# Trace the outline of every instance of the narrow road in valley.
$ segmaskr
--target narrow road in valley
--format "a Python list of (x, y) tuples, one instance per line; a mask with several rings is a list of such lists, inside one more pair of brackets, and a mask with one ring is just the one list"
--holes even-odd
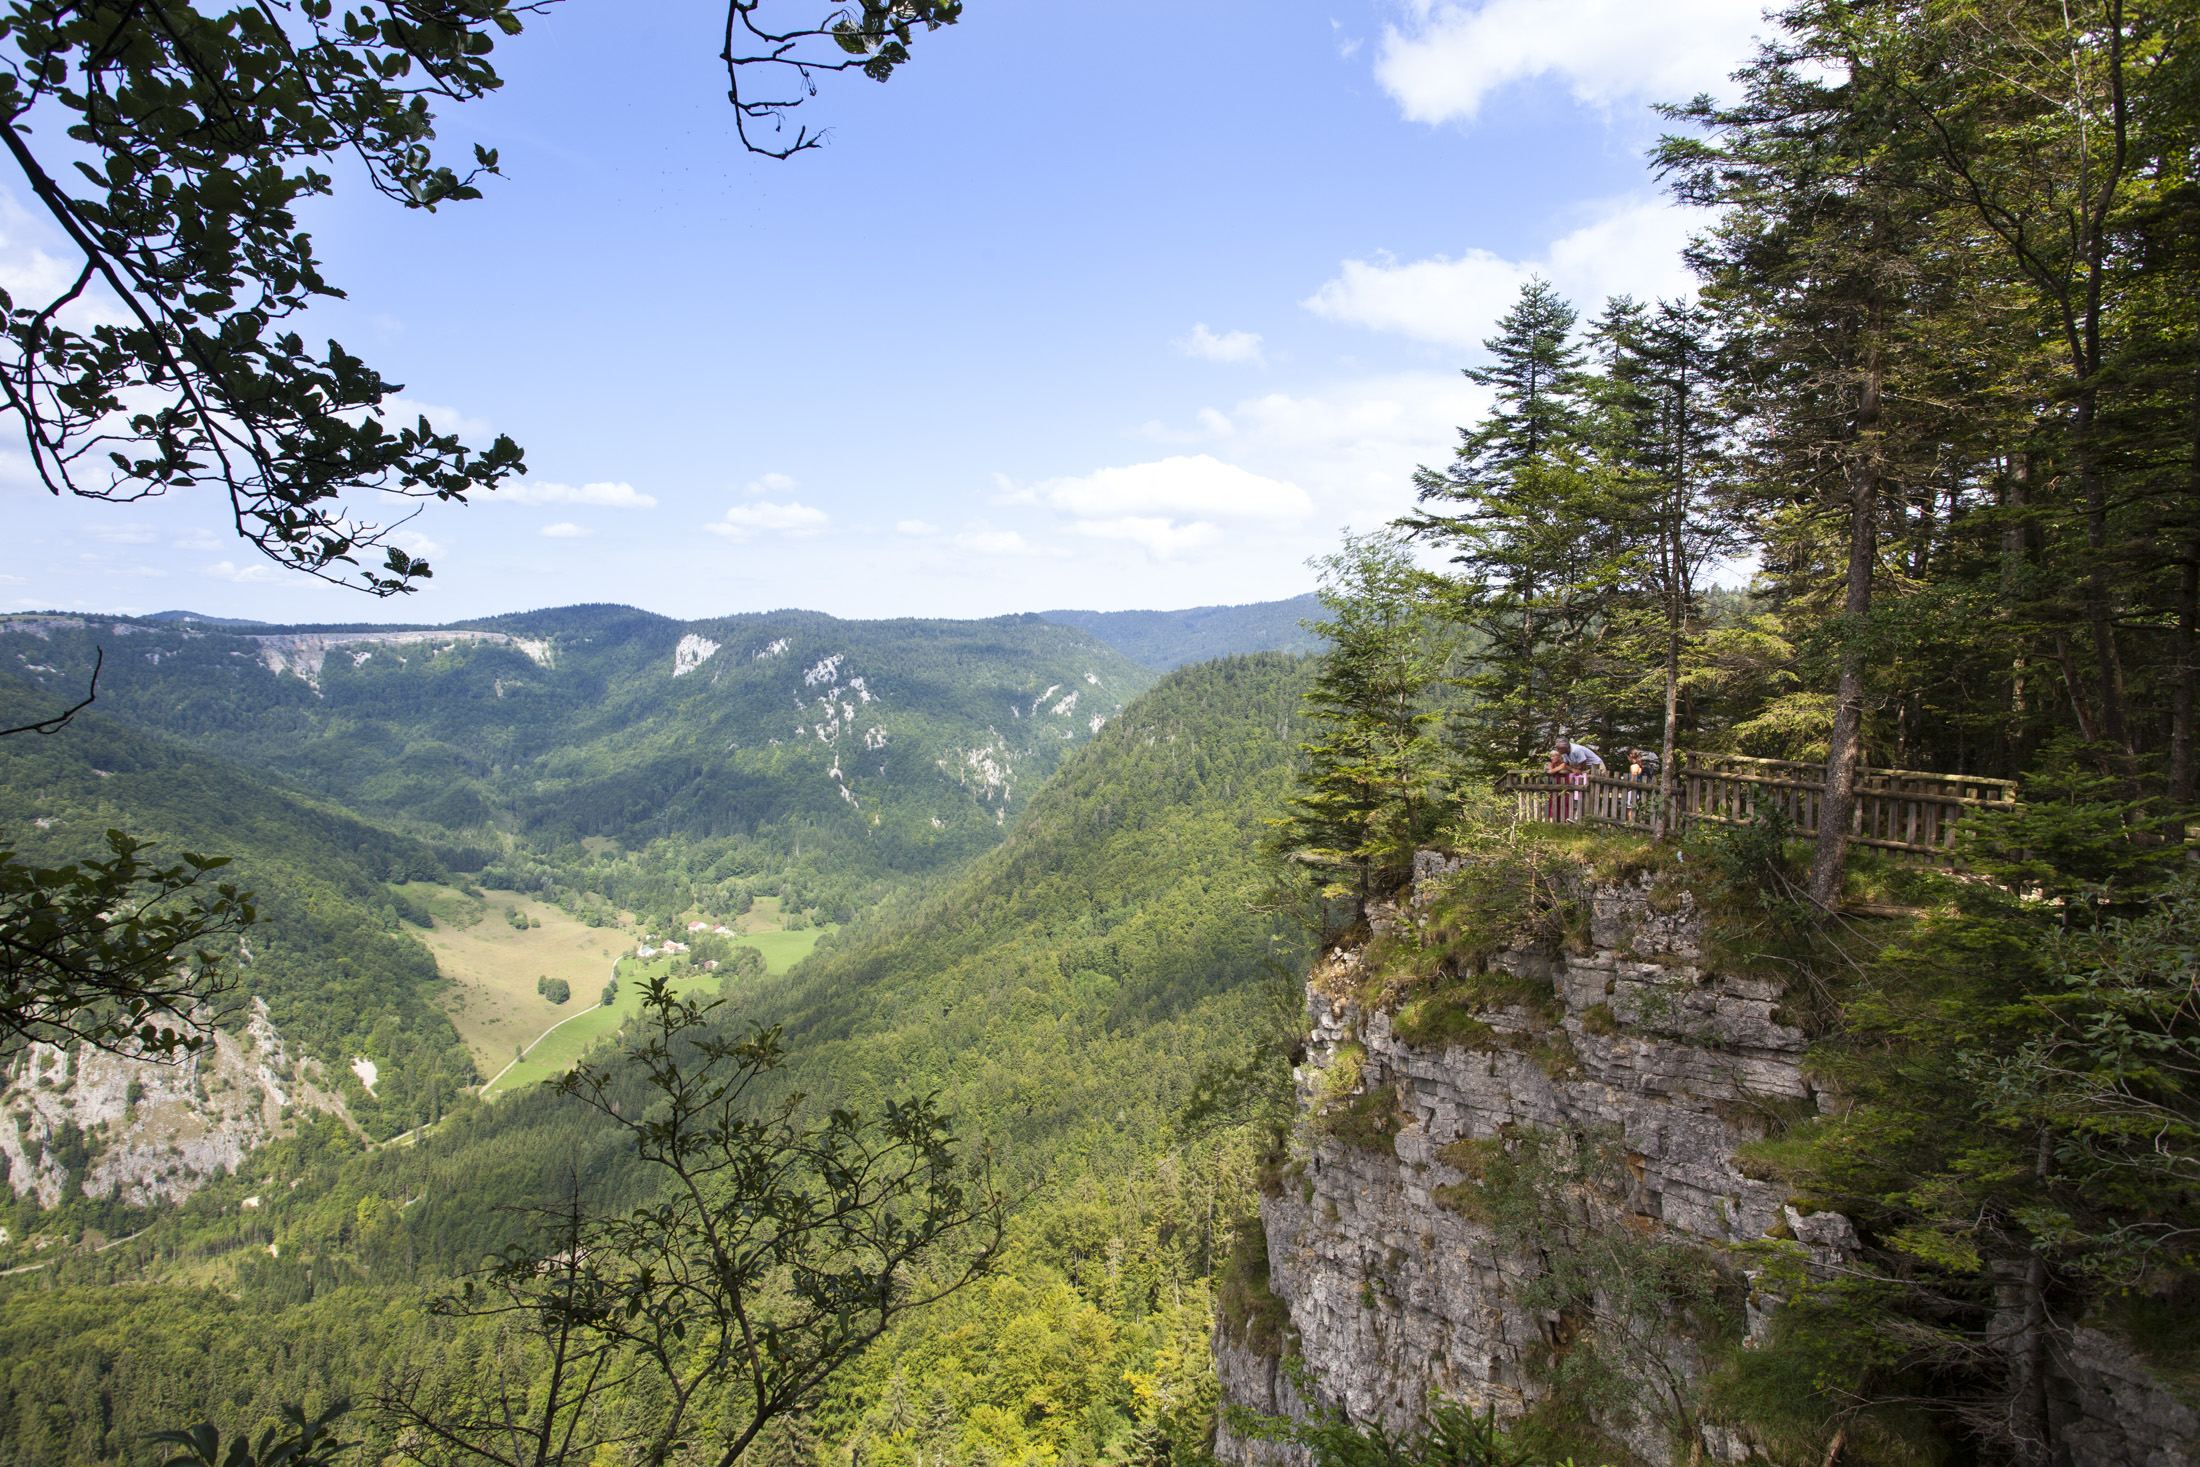
[[(517, 1056), (481, 1087), (480, 1094), (487, 1098), (497, 1082), (514, 1067), (525, 1059), (526, 1054), (559, 1028), (591, 1013), (598, 1004), (582, 1010), (551, 1026), (519, 1052)], [(611, 981), (617, 982), (617, 964), (623, 960), (623, 956), (613, 959), (610, 973)]]
[[(150, 1230), (149, 1226), (122, 1238), (114, 1239), (99, 1245), (91, 1251), (101, 1253), (133, 1240)], [(8, 1277), (43, 1269), (50, 1265), (45, 1262), (41, 1262), (0, 1271), (0, 1278)]]

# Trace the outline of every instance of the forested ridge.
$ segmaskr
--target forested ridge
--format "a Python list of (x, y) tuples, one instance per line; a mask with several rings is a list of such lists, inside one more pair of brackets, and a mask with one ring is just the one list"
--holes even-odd
[[(0, 822), (25, 860), (55, 864), (104, 851), (104, 832), (121, 827), (166, 853), (190, 850), (229, 856), (229, 875), (255, 893), (263, 919), (245, 940), (251, 957), (232, 968), (233, 985), (215, 1000), (227, 1026), (238, 1029), (256, 1001), (301, 1056), (321, 1057), (359, 1122), (382, 1136), (447, 1111), (462, 1088), (482, 1078), (435, 1000), (438, 984), (435, 960), (401, 920), (407, 903), (387, 883), (448, 876), (431, 846), (288, 783), (151, 739), (98, 714), (84, 714), (64, 738), (0, 742)], [(344, 1067), (357, 1054), (386, 1066), (391, 1082), (371, 1096)]]
[[(249, 1429), (299, 1398), (457, 1399), (499, 1369), (539, 1378), (547, 1339), (432, 1300), (510, 1242), (503, 1282), (531, 1299), (597, 1265), (525, 1207), (593, 1207), (640, 1236), (677, 1205), (631, 1140), (664, 1093), (642, 1074), (765, 1024), (788, 1048), (750, 1097), (808, 1117), (949, 1115), (963, 1151), (928, 1184), (1012, 1210), (984, 1277), (893, 1327), (754, 1444), (768, 1459), (952, 1467), (1203, 1460), (1216, 1418), (1208, 1325), (1217, 1282), (1285, 1350), (1248, 1201), (1292, 1163), (1245, 1111), (1289, 1084), (1304, 960), (1316, 941), (1374, 952), (1370, 995), (1470, 1055), (1503, 1043), (1475, 1009), (1540, 1001), (1488, 960), (1518, 941), (1580, 956), (1586, 908), (1551, 895), (1557, 864), (1705, 913), (1705, 965), (1776, 995), (1770, 1020), (1805, 1041), (1813, 1104), (1768, 1108), (1733, 1164), (1855, 1235), (1836, 1267), (1775, 1230), (1647, 1281), (1707, 1361), (1669, 1456), (1698, 1461), (1709, 1425), (1779, 1464), (2063, 1463), (2078, 1441), (2064, 1367), (2080, 1335), (2113, 1339), (2180, 1410), (2200, 1400), (2200, 1022), (2194, 977), (2200, 730), (2200, 16), (2191, 3), (1804, 4), (1782, 11), (1730, 98), (1675, 102), (1652, 169), (1707, 221), (1685, 253), (1698, 285), (1688, 299), (1578, 301), (1531, 281), (1466, 372), (1492, 405), (1418, 481), (1417, 509), (1321, 561), (1324, 657), (1232, 656), (1153, 678), (1078, 630), (1033, 619), (875, 624), (780, 612), (686, 624), (603, 605), (500, 617), (426, 643), (326, 653), (307, 675), (237, 629), (0, 625), (27, 713), (50, 714), (113, 640), (101, 706), (49, 741), (6, 744), (9, 837), (41, 861), (80, 856), (102, 822), (235, 854), (275, 924), (236, 975), (315, 1044), (402, 1058), (406, 1081), (365, 1115), (372, 1139), (441, 1116), (408, 1145), (371, 1146), (332, 1117), (306, 1124), (158, 1218), (13, 1206), (10, 1247), (58, 1250), (8, 1280), (0, 1433), (15, 1461), (153, 1461), (145, 1433), (199, 1415)], [(458, 1096), (398, 881), (423, 874), (536, 894), (588, 922), (673, 932), (765, 897), (844, 927), (793, 973), (726, 980), (727, 1008), (602, 1078), (603, 1111), (541, 1089), (488, 1105)], [(1545, 1447), (1619, 1464), (1607, 1305), (1585, 1287), (1545, 1308)], [(1854, 850), (1850, 818), (1862, 782), (1906, 772), (2007, 780), (2017, 798), (1962, 805), (1954, 873), (1899, 868)], [(1535, 828), (1536, 805), (1491, 800), (1494, 778), (1599, 762), (1645, 769), (1619, 835)], [(1681, 829), (1672, 780), (1688, 754), (1789, 760), (1818, 824), (1708, 810)], [(588, 1328), (640, 1317), (655, 1276), (642, 1266), (564, 1296)], [(1508, 1132), (1478, 1140), (1465, 1183), (1518, 1186), (1552, 1140)], [(963, 1266), (926, 1255), (899, 1284), (847, 1291), (807, 1274), (777, 1297), (863, 1309)], [(1425, 927), (1390, 911), (1428, 846), (1466, 863)], [(1337, 1071), (1348, 1144), (1389, 1148), (1400, 1122)], [(639, 1385), (607, 1409), (602, 1462), (621, 1458), (659, 1401)], [(1396, 1456), (1339, 1418), (1321, 1467)], [(378, 1415), (358, 1426), (378, 1454), (416, 1446)]]
[[(936, 890), (900, 899), (789, 976), (729, 984), (723, 1025), (784, 1024), (793, 1059), (782, 1077), (822, 1107), (935, 1091), (969, 1137), (989, 1146), (1022, 1204), (998, 1275), (890, 1336), (812, 1415), (788, 1427), (799, 1443), (866, 1441), (865, 1454), (1092, 1454), (1136, 1441), (1196, 1451), (1212, 1424), (1208, 1280), (1240, 1221), (1259, 1139), (1242, 1127), (1187, 1132), (1178, 1125), (1203, 1070), (1288, 1024), (1284, 978), (1298, 963), (1296, 928), (1258, 911), (1269, 875), (1258, 847), (1291, 779), (1307, 660), (1275, 654), (1226, 659), (1173, 673), (1068, 759), (999, 849)], [(126, 1244), (10, 1281), (0, 1434), (24, 1462), (150, 1459), (141, 1434), (171, 1423), (184, 1401), (225, 1421), (258, 1422), (284, 1401), (368, 1392), (408, 1364), (464, 1370), (466, 1330), (423, 1313), (421, 1301), (530, 1228), (513, 1210), (579, 1185), (601, 1203), (643, 1200), (633, 1160), (599, 1118), (545, 1093), (520, 1093), (486, 1107), (470, 1100), (414, 1144), (367, 1151), (333, 1117), (273, 1145)]]
[[(1154, 674), (1082, 631), (1027, 616), (983, 621), (848, 621), (796, 610), (683, 623), (626, 607), (586, 606), (530, 612), (432, 630), (414, 643), (343, 642), (384, 628), (255, 628), (248, 634), (169, 623), (36, 618), (0, 621), (0, 638), (19, 675), (56, 694), (84, 686), (102, 645), (101, 709), (113, 717), (217, 756), (275, 769), (350, 806), (449, 844), (467, 870), (518, 836), (530, 851), (553, 852), (587, 836), (614, 836), (634, 848), (660, 837), (761, 842), (778, 854), (835, 843), (835, 866), (890, 872), (964, 858), (999, 838), (1004, 810), (1037, 787), (1067, 751), (1153, 681)], [(495, 633), (518, 642), (467, 640), (467, 631)], [(294, 656), (282, 639), (311, 643)]]

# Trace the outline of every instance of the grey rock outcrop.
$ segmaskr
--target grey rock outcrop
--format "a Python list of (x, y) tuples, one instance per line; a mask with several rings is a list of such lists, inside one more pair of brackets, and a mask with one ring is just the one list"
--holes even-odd
[[(1783, 1187), (1746, 1174), (1736, 1154), (1783, 1120), (1827, 1106), (1804, 1064), (1807, 1035), (1782, 1020), (1778, 985), (1716, 972), (1702, 957), (1700, 916), (1685, 893), (1659, 891), (1647, 877), (1620, 884), (1579, 883), (1572, 898), (1587, 908), (1587, 941), (1497, 954), (1489, 967), (1549, 993), (1548, 1001), (1479, 1012), (1483, 1026), (1470, 1043), (1422, 1048), (1399, 1039), (1396, 1015), (1357, 1002), (1368, 976), (1358, 950), (1323, 953), (1308, 983), (1310, 1029), (1291, 1169), (1261, 1208), (1272, 1291), (1288, 1310), (1291, 1344), (1312, 1394), (1354, 1421), (1407, 1430), (1434, 1394), (1509, 1418), (1525, 1410), (1547, 1390), (1544, 1363), (1568, 1340), (1571, 1321), (1520, 1302), (1542, 1266), (1499, 1248), (1496, 1229), (1444, 1200), (1466, 1180), (1467, 1142), (1494, 1142), (1526, 1132), (1607, 1138), (1600, 1222), (1650, 1238), (1716, 1246), (1788, 1238), (1816, 1268), (1853, 1259), (1860, 1243), (1847, 1217), (1796, 1210)], [(2191, 1462), (2194, 1416), (2104, 1335), (2091, 1350), (2068, 1351), (2062, 1393), (2081, 1420), (2074, 1467)], [(1747, 1429), (1688, 1420), (1689, 1410), (1658, 1410), (1658, 1397), (1689, 1404), (1705, 1369), (1702, 1347), (1677, 1330), (1656, 1344), (1645, 1376), (1656, 1378), (1635, 1406), (1599, 1417), (1604, 1433), (1646, 1462), (1757, 1460)], [(1238, 1344), (1225, 1320), (1216, 1331), (1224, 1403), (1271, 1417), (1304, 1415), (1280, 1364)], [(1343, 1064), (1358, 1094), (1394, 1087), (1397, 1111), (1379, 1144), (1342, 1139), (1308, 1118), (1339, 1091)], [(1223, 1431), (1216, 1450), (1226, 1462), (1306, 1467), (1303, 1449)], [(1778, 1302), (1745, 1278), (1747, 1342), (1762, 1343)], [(1412, 902), (1376, 916), (1377, 933), (1418, 920)], [(1416, 878), (1444, 875), (1451, 863), (1423, 852)]]
[[(217, 1030), (209, 1047), (170, 1062), (132, 1059), (82, 1047), (72, 1052), (41, 1043), (19, 1055), (0, 1092), (0, 1167), (16, 1196), (35, 1196), (41, 1207), (53, 1207), (72, 1183), (87, 1196), (112, 1196), (135, 1207), (182, 1201), (215, 1176), (232, 1172), (248, 1153), (282, 1133), (285, 1107), (297, 1114), (328, 1110), (350, 1121), (340, 1097), (320, 1085), (320, 1062), (308, 1059), (294, 1063), (258, 1000), (240, 1035)], [(73, 1172), (60, 1152), (72, 1126), (89, 1160)]]

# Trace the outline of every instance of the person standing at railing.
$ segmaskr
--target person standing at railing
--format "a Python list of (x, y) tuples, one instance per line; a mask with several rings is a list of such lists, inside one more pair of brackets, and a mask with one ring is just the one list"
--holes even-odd
[[(1552, 751), (1544, 771), (1546, 778), (1562, 780), (1570, 776), (1565, 754), (1565, 745), (1562, 740)], [(1567, 808), (1571, 801), (1571, 795), (1555, 792), (1547, 796), (1545, 818), (1553, 823), (1567, 819)]]
[[(1567, 777), (1577, 786), (1585, 787), (1592, 772), (1601, 774), (1607, 772), (1607, 766), (1594, 749), (1580, 743), (1562, 739), (1554, 748), (1554, 759), (1561, 762)], [(1571, 812), (1565, 818), (1579, 822), (1583, 809), (1583, 792), (1578, 788), (1570, 798)]]
[[(1639, 748), (1630, 748), (1624, 751), (1629, 761), (1628, 779), (1635, 783), (1656, 783), (1661, 759), (1656, 752)], [(1626, 796), (1627, 818), (1631, 824), (1635, 818), (1634, 813), (1641, 797), (1636, 791), (1629, 791)]]

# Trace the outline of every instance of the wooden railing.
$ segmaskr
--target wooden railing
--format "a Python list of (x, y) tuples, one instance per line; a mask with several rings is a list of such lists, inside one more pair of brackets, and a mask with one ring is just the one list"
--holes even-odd
[[(1943, 865), (1954, 863), (1955, 830), (1967, 813), (1981, 809), (2014, 809), (2014, 781), (1876, 768), (1861, 769), (1850, 825), (1850, 840), (1907, 859)], [(1685, 755), (1676, 760), (1673, 797), (1677, 819), (1745, 824), (1772, 807), (1784, 812), (1798, 836), (1817, 834), (1823, 798), (1823, 765), (1735, 757)], [(1514, 796), (1516, 820), (1572, 822), (1650, 830), (1660, 798), (1658, 784), (1596, 774), (1581, 780), (1532, 774), (1507, 776), (1498, 787)]]

